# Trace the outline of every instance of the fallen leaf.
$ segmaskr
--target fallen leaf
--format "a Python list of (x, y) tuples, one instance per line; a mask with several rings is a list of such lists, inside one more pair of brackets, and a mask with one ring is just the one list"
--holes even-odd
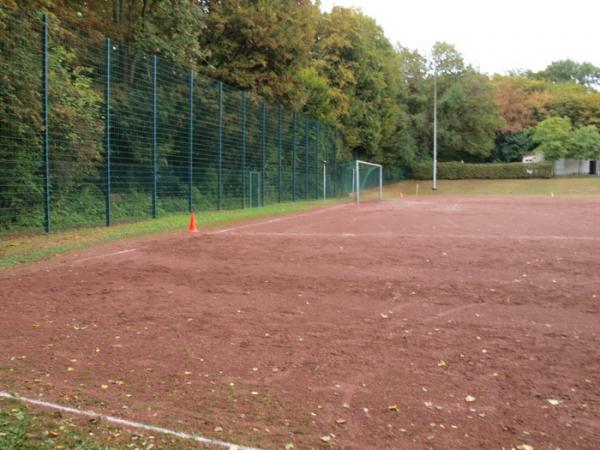
[(443, 360), (440, 360), (437, 365), (437, 366), (441, 368), (445, 368), (447, 367), (447, 363)]
[(389, 411), (397, 412), (398, 410), (398, 406), (396, 405), (391, 405), (387, 407)]
[(323, 442), (327, 443), (331, 441), (331, 437), (327, 435), (323, 435), (325, 436), (321, 436), (320, 439)]
[(557, 406), (562, 403), (562, 401), (554, 399), (548, 399), (547, 402), (553, 406)]

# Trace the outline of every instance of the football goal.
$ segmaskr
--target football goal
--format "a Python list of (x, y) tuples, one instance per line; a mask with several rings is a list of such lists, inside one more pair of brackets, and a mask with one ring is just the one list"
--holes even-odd
[(356, 203), (360, 203), (361, 199), (373, 198), (374, 196), (378, 196), (379, 201), (383, 199), (383, 165), (357, 160), (356, 159), (353, 173), (353, 191), (355, 194), (355, 199)]

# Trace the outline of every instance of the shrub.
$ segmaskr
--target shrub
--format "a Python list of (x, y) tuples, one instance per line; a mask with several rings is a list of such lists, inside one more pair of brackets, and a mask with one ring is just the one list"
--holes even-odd
[[(537, 178), (551, 178), (553, 175), (553, 167), (552, 163), (546, 162), (533, 164), (515, 163), (496, 163), (474, 164), (455, 162), (442, 162), (438, 164), (438, 179), (514, 179)], [(416, 162), (412, 167), (414, 179), (424, 180), (432, 178), (432, 161)]]

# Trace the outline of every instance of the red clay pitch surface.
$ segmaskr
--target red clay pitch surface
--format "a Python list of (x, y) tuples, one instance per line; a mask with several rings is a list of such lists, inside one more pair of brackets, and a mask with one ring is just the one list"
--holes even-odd
[(423, 198), (335, 207), (242, 226), (220, 233), (190, 235), (184, 232), (112, 244), (0, 273), (0, 389), (134, 420), (238, 443), (276, 449), (293, 442), (296, 448), (506, 448), (526, 444), (538, 449), (599, 448), (600, 434), (600, 199), (489, 199)]

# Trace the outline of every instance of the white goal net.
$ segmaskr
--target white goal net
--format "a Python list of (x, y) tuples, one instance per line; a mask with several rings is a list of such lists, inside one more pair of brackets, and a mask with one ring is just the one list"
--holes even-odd
[(383, 165), (357, 160), (356, 159), (353, 171), (353, 191), (355, 195), (355, 199), (356, 203), (360, 203), (361, 200), (376, 198), (383, 200)]

